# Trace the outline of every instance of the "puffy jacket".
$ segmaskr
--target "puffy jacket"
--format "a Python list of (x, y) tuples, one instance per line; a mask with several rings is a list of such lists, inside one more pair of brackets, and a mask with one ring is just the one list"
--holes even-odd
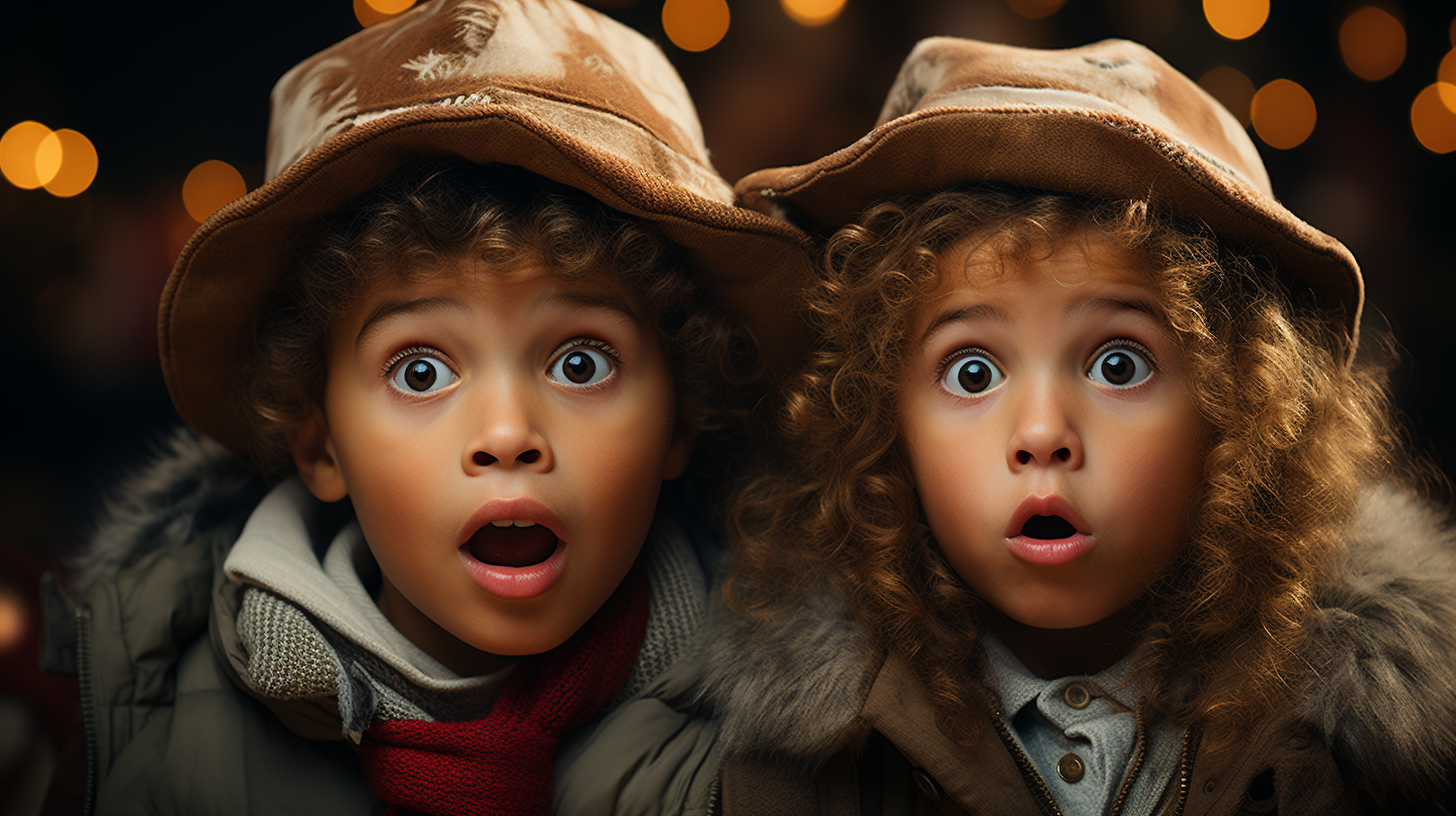
[[(88, 763), (85, 804), (86, 814), (369, 814), (374, 806), (359, 759), (326, 706), (291, 706), (253, 696), (228, 657), (237, 647), (238, 591), (222, 571), (224, 559), (268, 486), (224, 448), (185, 430), (174, 437), (154, 463), (124, 484), (107, 507), (95, 539), (47, 605), (43, 665), (49, 670), (75, 674), (79, 679)], [(670, 588), (648, 563), (653, 587), (647, 635), (629, 684), (643, 685), (674, 661), (703, 611), (716, 543), (701, 534), (691, 541), (693, 555), (701, 560), (696, 574), (673, 574)], [(572, 766), (558, 762), (556, 785), (571, 788)]]

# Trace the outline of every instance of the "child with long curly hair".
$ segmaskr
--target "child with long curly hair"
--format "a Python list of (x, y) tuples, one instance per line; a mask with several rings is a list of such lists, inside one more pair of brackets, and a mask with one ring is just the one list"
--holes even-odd
[(823, 277), (808, 299), (822, 338), (811, 364), (788, 384), (780, 431), (759, 474), (739, 487), (733, 507), (739, 555), (727, 597), (741, 615), (714, 644), (700, 698), (720, 720), (719, 802), (724, 812), (1155, 814), (1447, 812), (1456, 746), (1456, 546), (1442, 519), (1413, 490), (1441, 477), (1403, 452), (1378, 354), (1356, 354), (1363, 297), (1360, 271), (1348, 250), (1277, 203), (1254, 146), (1228, 111), (1147, 49), (1122, 41), (1051, 52), (943, 38), (924, 41), (907, 60), (876, 129), (852, 146), (804, 167), (759, 171), (737, 185), (745, 201), (828, 235)]

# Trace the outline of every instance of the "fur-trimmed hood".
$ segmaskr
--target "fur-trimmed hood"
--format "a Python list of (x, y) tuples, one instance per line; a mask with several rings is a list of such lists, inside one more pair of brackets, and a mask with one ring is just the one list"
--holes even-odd
[[(1448, 780), (1456, 759), (1456, 536), (1444, 517), (1415, 496), (1393, 487), (1369, 489), (1330, 578), (1317, 590), (1318, 613), (1308, 645), (1310, 660), (1321, 669), (1300, 695), (1293, 715), (1320, 737), (1366, 795), (1414, 795)], [(826, 590), (807, 599), (794, 611), (758, 624), (725, 615), (710, 646), (699, 699), (720, 721), (724, 754), (762, 755), (812, 771), (865, 735), (860, 712), (885, 657), (835, 594)]]

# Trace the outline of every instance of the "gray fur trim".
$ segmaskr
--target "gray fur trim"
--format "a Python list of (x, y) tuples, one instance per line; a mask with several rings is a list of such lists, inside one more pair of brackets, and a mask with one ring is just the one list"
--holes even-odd
[(813, 770), (855, 739), (861, 730), (858, 718), (879, 662), (875, 645), (834, 594), (827, 590), (807, 596), (795, 614), (776, 617), (757, 625), (734, 615), (719, 603), (709, 621), (705, 676), (697, 701), (721, 721), (720, 737), (725, 755), (748, 754), (773, 757)]
[(1296, 715), (1315, 726), (1347, 768), (1356, 770), (1371, 794), (1381, 799), (1393, 795), (1416, 796), (1440, 779), (1456, 759), (1456, 587), (1456, 538), (1442, 516), (1409, 494), (1387, 486), (1374, 489), (1367, 496), (1333, 580), (1316, 594), (1320, 612), (1311, 641), (1319, 676), (1303, 696)]
[(81, 598), (97, 583), (155, 551), (190, 541), (197, 532), (255, 505), (267, 489), (262, 479), (247, 466), (241, 458), (218, 443), (183, 426), (158, 444), (150, 462), (121, 483), (105, 502), (97, 528), (87, 548), (67, 563), (65, 587), (70, 597)]

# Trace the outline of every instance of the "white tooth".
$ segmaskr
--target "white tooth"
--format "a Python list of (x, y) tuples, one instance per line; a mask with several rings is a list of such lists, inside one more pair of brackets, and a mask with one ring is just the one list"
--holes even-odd
[(507, 519), (503, 519), (501, 520), (495, 520), (490, 522), (491, 525), (495, 527), (511, 527), (514, 521)]
[(535, 522), (527, 520), (516, 520), (513, 522), (516, 527), (530, 527), (535, 526)]

